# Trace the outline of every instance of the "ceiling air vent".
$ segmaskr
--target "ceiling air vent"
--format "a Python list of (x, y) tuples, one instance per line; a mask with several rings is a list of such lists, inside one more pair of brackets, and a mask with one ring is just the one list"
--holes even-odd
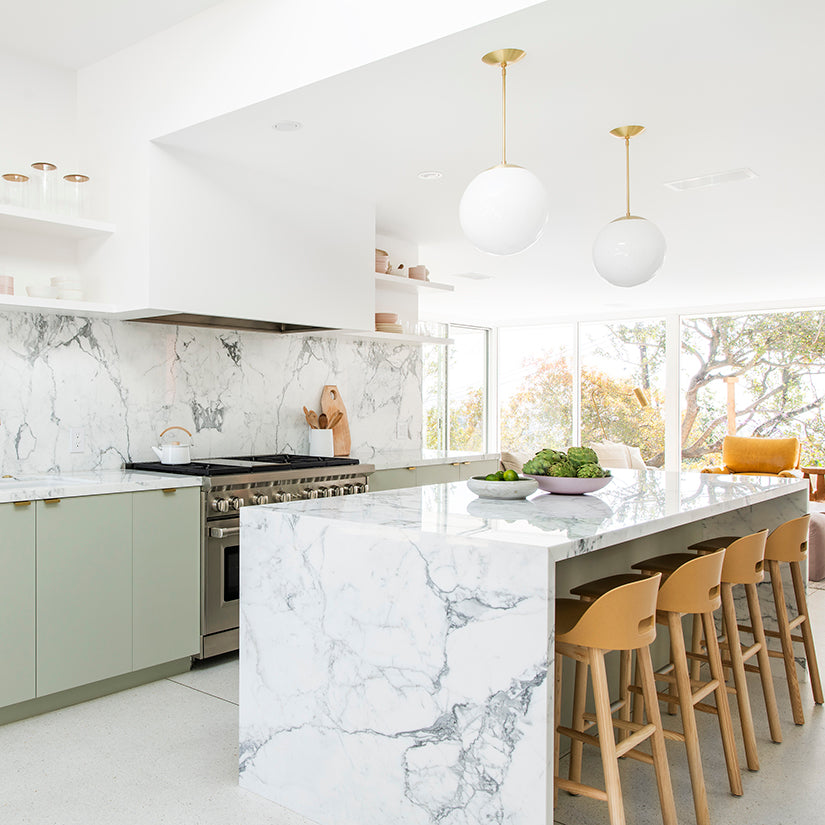
[(703, 176), (684, 179), (665, 183), (665, 186), (676, 191), (683, 191), (704, 188), (756, 178), (759, 177), (754, 171), (748, 168), (742, 168)]

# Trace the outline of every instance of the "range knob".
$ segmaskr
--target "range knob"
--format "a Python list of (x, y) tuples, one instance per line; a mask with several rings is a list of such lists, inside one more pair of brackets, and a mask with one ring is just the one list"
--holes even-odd
[(265, 494), (257, 494), (252, 496), (252, 505), (264, 505), (269, 503), (269, 496)]
[(344, 487), (337, 485), (329, 488), (331, 496), (341, 496), (345, 494)]
[(329, 498), (336, 494), (334, 492), (335, 487), (319, 487), (319, 493), (320, 497)]
[(316, 489), (311, 489), (307, 488), (302, 491), (303, 498), (308, 499), (317, 499), (319, 496), (319, 491)]
[(353, 485), (345, 485), (340, 488), (341, 492), (340, 495), (348, 495), (354, 493)]
[(221, 498), (215, 498), (212, 502), (212, 509), (218, 512), (223, 513), (228, 513), (230, 508), (230, 503), (228, 500)]
[(239, 497), (235, 497), (231, 499), (230, 498), (229, 503), (231, 509), (236, 510), (240, 510), (245, 504), (244, 499)]
[(353, 494), (357, 494), (361, 493), (366, 492), (366, 485), (362, 484), (352, 484), (352, 490)]
[(279, 492), (274, 494), (275, 501), (279, 503), (284, 502), (289, 502), (293, 500), (293, 494), (289, 492)]

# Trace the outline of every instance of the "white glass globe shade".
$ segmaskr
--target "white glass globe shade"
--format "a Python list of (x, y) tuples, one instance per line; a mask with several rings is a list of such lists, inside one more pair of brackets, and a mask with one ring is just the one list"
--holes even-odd
[(548, 217), (546, 192), (538, 178), (528, 170), (514, 165), (500, 165), (480, 173), (470, 182), (461, 199), (459, 209), (460, 224), (466, 237), (478, 250), (497, 255), (510, 255), (523, 251), (536, 242), (541, 235)]
[(662, 233), (655, 224), (643, 218), (631, 216), (617, 219), (605, 226), (596, 238), (593, 248), (593, 261), (596, 269), (600, 276), (611, 284), (622, 287), (632, 287), (650, 280), (660, 268), (663, 262), (667, 244)]

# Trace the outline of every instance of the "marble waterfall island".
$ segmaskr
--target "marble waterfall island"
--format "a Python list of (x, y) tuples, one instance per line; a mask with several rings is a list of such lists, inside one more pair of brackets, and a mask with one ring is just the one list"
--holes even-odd
[(553, 653), (554, 598), (579, 581), (624, 570), (636, 559), (682, 548), (700, 538), (772, 527), (807, 511), (807, 484), (794, 480), (624, 470), (598, 494), (577, 497), (537, 494), (525, 501), (507, 502), (479, 500), (460, 483), (241, 510), (241, 621), (240, 784), (322, 825), (482, 825), (550, 825), (552, 821), (552, 679), (547, 676)]

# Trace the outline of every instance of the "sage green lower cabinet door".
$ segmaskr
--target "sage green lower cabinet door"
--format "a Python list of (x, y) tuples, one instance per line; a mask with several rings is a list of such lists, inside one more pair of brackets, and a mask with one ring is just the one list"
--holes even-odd
[(198, 654), (200, 646), (200, 488), (180, 488), (176, 490), (133, 493), (133, 666), (135, 670)]
[(416, 476), (417, 484), (421, 486), (425, 485), (458, 481), (460, 477), (460, 470), (458, 464), (436, 464), (432, 465), (425, 465), (419, 466), (416, 470)]
[(491, 473), (494, 473), (500, 469), (500, 464), (498, 459), (492, 459), (488, 460), (480, 460), (465, 462), (461, 462), (460, 468), (461, 480), (466, 480), (475, 476), (485, 476)]
[(132, 668), (132, 493), (125, 493), (41, 501), (37, 502), (37, 694), (41, 696), (129, 672)]
[(417, 482), (416, 477), (416, 467), (379, 470), (371, 474), (368, 478), (369, 488), (371, 492), (376, 492), (397, 489), (401, 489), (416, 486)]
[(35, 505), (30, 502), (0, 504), (0, 581), (3, 585), (0, 600), (0, 707), (35, 698)]

